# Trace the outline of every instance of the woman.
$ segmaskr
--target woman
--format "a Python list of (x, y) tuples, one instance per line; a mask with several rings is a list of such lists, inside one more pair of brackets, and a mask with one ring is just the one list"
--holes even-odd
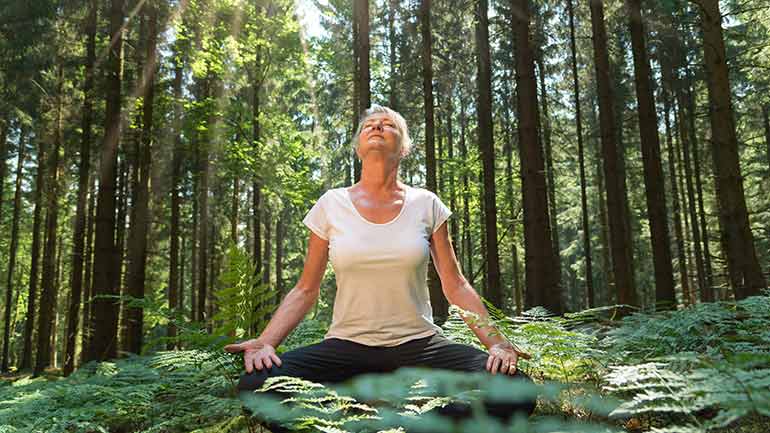
[[(468, 325), (488, 349), (488, 353), (447, 339), (433, 322), (427, 282), (428, 257), (430, 253), (440, 278), (443, 292), (449, 303), (488, 319), (488, 313), (476, 292), (463, 276), (448, 235), (446, 220), (453, 213), (433, 192), (407, 185), (398, 180), (399, 163), (410, 151), (412, 145), (404, 118), (391, 108), (374, 105), (364, 113), (354, 140), (355, 150), (362, 163), (361, 180), (351, 187), (330, 189), (322, 195), (302, 221), (310, 230), (309, 246), (303, 271), (298, 283), (286, 296), (259, 338), (224, 347), (229, 352), (244, 352), (245, 373), (237, 386), (243, 392), (254, 392), (268, 377), (286, 375), (324, 383), (342, 382), (360, 373), (392, 371), (400, 367), (426, 367), (473, 372), (482, 370), (530, 379), (515, 368), (520, 352), (493, 328), (464, 317)], [(330, 258), (334, 269), (338, 288), (333, 309), (332, 323), (323, 342), (286, 352), (278, 357), (275, 350), (317, 301), (323, 276)], [(507, 405), (485, 404), (490, 414), (506, 419), (515, 411), (533, 412), (534, 402)]]

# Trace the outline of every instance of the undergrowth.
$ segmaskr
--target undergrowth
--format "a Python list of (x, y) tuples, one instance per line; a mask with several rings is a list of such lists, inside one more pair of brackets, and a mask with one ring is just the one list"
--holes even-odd
[[(679, 433), (740, 431), (761, 433), (770, 422), (770, 296), (757, 296), (735, 303), (704, 303), (673, 312), (633, 314), (613, 321), (614, 307), (604, 307), (553, 319), (540, 309), (513, 319), (490, 307), (495, 327), (533, 357), (518, 364), (539, 383), (538, 387), (512, 385), (506, 377), (404, 368), (388, 375), (363, 375), (343, 384), (328, 387), (294, 378), (274, 378), (265, 383), (265, 389), (289, 391), (283, 403), (259, 391), (242, 402), (236, 396), (235, 387), (242, 365), (241, 357), (221, 351), (227, 339), (190, 326), (182, 331), (188, 350), (160, 352), (108, 362), (86, 364), (67, 379), (53, 374), (35, 379), (21, 374), (0, 382), (0, 432), (255, 432), (255, 419), (269, 417), (300, 430), (333, 433), (351, 432), (492, 431), (541, 432), (568, 431), (582, 432), (641, 431)], [(481, 394), (493, 399), (537, 393), (539, 399), (538, 410), (530, 420), (514, 419), (506, 426), (486, 416), (478, 401)], [(319, 341), (325, 332), (325, 321), (307, 319), (286, 341), (279, 352)], [(482, 347), (455, 307), (442, 332), (456, 341)], [(436, 414), (436, 408), (454, 400), (465, 401), (472, 406), (474, 416), (456, 425)], [(253, 411), (257, 418), (244, 416), (244, 408)]]

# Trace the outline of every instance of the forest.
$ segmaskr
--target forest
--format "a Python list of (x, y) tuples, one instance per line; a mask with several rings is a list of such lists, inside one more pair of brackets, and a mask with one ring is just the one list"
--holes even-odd
[[(770, 432), (770, 0), (1, 0), (0, 5), (0, 301), (1, 323), (0, 432), (267, 432), (254, 413), (304, 432)], [(353, 145), (360, 115), (374, 103), (390, 107), (406, 118), (415, 149), (399, 164), (402, 182), (435, 192), (453, 212), (447, 228), (464, 275), (481, 297), (499, 331), (533, 356), (518, 364), (536, 383), (514, 387), (495, 376), (404, 368), (390, 374), (361, 376), (337, 388), (281, 377), (268, 386), (296, 394), (282, 403), (255, 392), (253, 400), (241, 401), (234, 386), (243, 370), (243, 357), (223, 351), (226, 344), (258, 336), (302, 272), (310, 231), (300, 222), (325, 190), (358, 183), (362, 170)], [(337, 286), (332, 269), (326, 270), (317, 304), (278, 349), (278, 354), (322, 340), (330, 324)], [(443, 293), (432, 264), (428, 277), (434, 321), (454, 340), (484, 349)], [(474, 400), (477, 393), (537, 395), (538, 406), (531, 418), (513, 417), (507, 424), (488, 417)], [(453, 423), (436, 415), (435, 407), (467, 397), (474, 416)]]

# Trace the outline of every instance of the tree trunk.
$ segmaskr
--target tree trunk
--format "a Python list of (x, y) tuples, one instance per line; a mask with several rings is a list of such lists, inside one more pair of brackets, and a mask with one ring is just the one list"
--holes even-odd
[[(357, 89), (357, 100), (356, 121), (354, 124), (354, 131), (357, 126), (357, 122), (363, 112), (370, 107), (371, 102), (370, 89), (370, 62), (369, 17), (369, 4), (368, 0), (353, 0), (353, 16), (354, 36), (356, 68), (356, 75), (354, 78), (354, 82)], [(354, 166), (354, 182), (359, 182), (361, 174), (361, 161), (353, 154)]]
[(263, 263), (262, 284), (269, 285), (270, 281), (270, 277), (272, 254), (272, 215), (270, 206), (265, 203), (264, 226), (265, 226), (264, 249)]
[(689, 297), (690, 289), (689, 285), (687, 261), (683, 233), (680, 209), (680, 204), (678, 182), (676, 167), (676, 162), (677, 158), (674, 150), (670, 120), (671, 106), (671, 94), (670, 85), (672, 78), (672, 72), (669, 64), (664, 59), (661, 63), (661, 71), (663, 78), (663, 89), (664, 119), (666, 139), (666, 147), (668, 155), (668, 161), (672, 200), (672, 210), (674, 225), (674, 230), (677, 247), (677, 259), (679, 267), (680, 281), (682, 292), (682, 298), (685, 305), (689, 302)]
[(588, 212), (587, 196), (587, 192), (583, 138), (581, 105), (580, 102), (580, 91), (579, 78), (577, 68), (577, 55), (575, 31), (573, 0), (568, 0), (568, 10), (570, 26), (570, 39), (571, 61), (575, 106), (576, 130), (577, 139), (581, 194), (581, 216), (585, 267), (586, 299), (588, 308), (593, 308), (596, 303), (594, 292), (591, 249)]
[[(116, 266), (118, 251), (115, 241), (115, 181), (117, 154), (119, 145), (121, 114), (121, 71), (123, 10), (124, 0), (110, 0), (110, 33), (113, 42), (110, 48), (107, 63), (105, 134), (102, 146), (98, 198), (96, 217), (96, 226), (93, 289), (94, 296), (100, 295), (113, 296), (118, 294), (119, 270)], [(116, 357), (117, 351), (117, 339), (118, 305), (113, 298), (94, 298), (93, 303), (93, 337), (90, 342), (89, 355), (87, 360), (103, 360)]]
[(761, 289), (768, 286), (758, 261), (754, 245), (753, 235), (750, 227), (742, 179), (727, 63), (721, 24), (721, 17), (718, 0), (697, 0), (701, 14), (701, 27), (703, 32), (705, 61), (710, 105), (709, 111), (712, 131), (712, 155), (714, 167), (715, 188), (717, 197), (723, 249), (726, 257), (730, 284), (734, 291), (736, 299), (742, 299), (754, 295), (759, 295)]
[[(419, 15), (422, 44), (422, 70), (423, 100), (425, 120), (425, 147), (426, 169), (426, 186), (428, 190), (438, 193), (437, 189), (436, 158), (435, 151), (434, 98), (433, 94), (432, 47), (431, 24), (430, 16), (431, 0), (422, 0), (420, 4)], [(429, 289), (434, 321), (438, 324), (443, 323), (448, 316), (448, 305), (443, 294), (440, 280), (434, 266), (429, 263)]]
[(180, 300), (185, 286), (180, 283), (180, 275), (184, 275), (180, 268), (180, 250), (179, 246), (180, 230), (180, 211), (181, 205), (180, 188), (183, 152), (181, 135), (182, 131), (182, 96), (183, 64), (181, 60), (175, 60), (175, 65), (173, 82), (174, 102), (174, 140), (172, 160), (171, 187), (170, 185), (171, 199), (170, 240), (169, 261), (169, 309), (174, 319), (168, 325), (167, 335), (170, 340), (166, 347), (170, 350), (176, 347), (175, 339), (177, 335), (177, 329), (174, 321), (180, 312)]
[[(680, 133), (680, 137), (677, 141), (674, 149), (676, 157), (677, 175), (679, 183), (679, 191), (681, 191), (681, 203), (683, 227), (684, 254), (688, 263), (687, 269), (690, 270), (694, 267), (693, 263), (694, 259), (690, 251), (691, 242), (687, 237), (691, 237), (693, 233), (690, 228), (690, 223), (688, 210), (689, 208), (687, 200), (690, 199), (686, 192), (685, 181), (684, 158), (682, 152), (682, 142)], [(688, 305), (696, 303), (694, 287), (695, 283), (692, 279), (691, 271), (686, 276), (688, 284), (688, 290), (686, 295), (685, 304)], [(680, 124), (681, 118), (679, 113), (680, 107), (676, 104), (674, 107), (675, 128), (678, 133), (681, 127)]]
[(92, 274), (93, 252), (93, 243), (95, 216), (96, 176), (90, 176), (90, 182), (88, 204), (88, 212), (86, 232), (84, 268), (84, 284), (83, 313), (81, 339), (80, 365), (84, 363), (88, 356), (88, 349), (92, 331), (90, 327), (92, 320)]
[(500, 280), (499, 258), (497, 240), (497, 222), (495, 176), (493, 127), (492, 108), (491, 73), (488, 21), (488, 0), (478, 0), (476, 35), (478, 55), (477, 60), (477, 68), (479, 88), (478, 99), (478, 138), (483, 167), (483, 198), (486, 253), (485, 257), (486, 267), (486, 284), (484, 290), (486, 297), (491, 303), (499, 308), (503, 306), (503, 299)]
[[(200, 144), (199, 175), (199, 189), (198, 194), (199, 210), (198, 271), (197, 304), (196, 311), (197, 315), (195, 320), (201, 322), (205, 320), (206, 295), (208, 280), (208, 269), (209, 239), (208, 235), (209, 225), (208, 201), (209, 189), (209, 147), (213, 138), (211, 117), (207, 123), (207, 130)], [(205, 78), (206, 82), (203, 84), (205, 88), (203, 98), (205, 99), (210, 98), (211, 76)]]
[[(471, 234), (469, 198), (469, 177), (466, 170), (462, 170), (461, 174), (463, 210), (462, 208), (463, 227), (460, 257), (468, 279), (470, 284), (474, 286), (473, 257)], [(466, 123), (465, 100), (461, 91), (461, 100), (460, 123), (461, 129), (459, 145), (463, 167), (468, 167), (468, 163), (467, 148), (465, 139), (466, 135)]]
[(695, 125), (695, 118), (696, 114), (695, 105), (695, 99), (692, 93), (692, 78), (688, 70), (687, 77), (687, 107), (689, 123), (688, 123), (692, 148), (693, 167), (695, 176), (695, 182), (696, 196), (698, 207), (698, 221), (700, 225), (700, 232), (703, 245), (702, 258), (703, 260), (705, 289), (710, 292), (709, 298), (714, 300), (714, 292), (713, 275), (711, 263), (709, 238), (703, 197), (703, 188), (702, 184), (700, 148), (697, 131)]
[(2, 362), (1, 372), (9, 372), (9, 356), (10, 334), (12, 315), (12, 307), (16, 305), (13, 295), (14, 291), (13, 279), (16, 261), (18, 245), (18, 237), (21, 202), (23, 166), (25, 157), (26, 145), (25, 141), (26, 135), (26, 131), (22, 125), (22, 130), (19, 137), (18, 144), (16, 177), (15, 182), (14, 203), (9, 251), (4, 318), (4, 324)]
[(657, 309), (668, 309), (676, 306), (671, 253), (668, 232), (665, 190), (658, 132), (658, 121), (653, 93), (650, 68), (641, 12), (641, 0), (627, 0), (626, 5), (629, 15), (634, 64), (636, 94), (638, 103), (638, 114), (646, 197), (654, 266), (654, 279), (656, 287), (655, 300)]
[(33, 376), (37, 377), (51, 364), (52, 338), (55, 332), (55, 310), (57, 302), (58, 288), (56, 281), (56, 263), (58, 216), (58, 208), (60, 169), (60, 154), (62, 147), (62, 129), (63, 66), (60, 60), (58, 67), (58, 80), (56, 98), (56, 116), (52, 150), (49, 156), (47, 194), (46, 224), (45, 233), (46, 239), (43, 257), (42, 287), (38, 323), (37, 354)]
[(590, 0), (595, 63), (598, 89), (600, 122), (604, 175), (607, 193), (607, 204), (613, 271), (619, 303), (634, 306), (638, 304), (633, 278), (631, 245), (627, 242), (629, 238), (626, 209), (628, 200), (625, 194), (625, 174), (618, 163), (623, 154), (619, 152), (617, 144), (616, 120), (613, 105), (612, 88), (610, 80), (606, 30), (604, 20), (603, 0)]
[(92, 95), (94, 83), (95, 42), (98, 4), (96, 0), (90, 0), (85, 31), (87, 37), (86, 48), (85, 79), (83, 87), (84, 98), (82, 116), (82, 129), (78, 178), (78, 189), (75, 221), (73, 233), (72, 261), (70, 279), (70, 301), (67, 318), (67, 332), (65, 340), (66, 346), (64, 360), (63, 372), (66, 377), (73, 372), (75, 365), (75, 353), (80, 314), (80, 306), (83, 282), (84, 243), (86, 223), (86, 202), (89, 184), (92, 110)]
[(396, 39), (395, 24), (395, 12), (398, 5), (398, 0), (389, 0), (388, 5), (388, 32), (389, 62), (390, 71), (389, 80), (389, 97), (388, 101), (389, 107), (395, 110), (398, 110), (398, 101), (397, 84), (398, 80), (397, 69)]
[(544, 54), (542, 47), (535, 47), (537, 55), (535, 59), (537, 63), (539, 71), (540, 96), (542, 111), (541, 116), (538, 116), (539, 126), (539, 135), (538, 140), (545, 153), (546, 183), (546, 189), (548, 204), (549, 221), (554, 264), (554, 269), (557, 279), (556, 284), (560, 299), (564, 298), (561, 292), (561, 278), (562, 274), (557, 216), (556, 197), (556, 188), (554, 171), (552, 150), (551, 129), (548, 105), (548, 98), (545, 77), (545, 65), (543, 59)]
[[(129, 294), (136, 300), (144, 300), (147, 254), (147, 235), (150, 230), (149, 213), (149, 187), (151, 152), (153, 132), (154, 89), (157, 53), (158, 15), (157, 10), (151, 2), (144, 5), (143, 13), (146, 17), (148, 32), (145, 48), (143, 71), (140, 86), (143, 102), (141, 141), (136, 158), (135, 168), (138, 172), (135, 195), (137, 200), (133, 205), (134, 217), (131, 228), (129, 241), (130, 255), (127, 283)], [(127, 332), (128, 340), (125, 345), (128, 351), (137, 354), (141, 353), (143, 338), (143, 307), (132, 307), (127, 310)]]
[(681, 142), (681, 148), (683, 156), (683, 168), (684, 166), (689, 219), (691, 225), (693, 240), (693, 246), (696, 263), (696, 274), (702, 302), (712, 302), (714, 297), (709, 295), (710, 291), (707, 287), (705, 279), (705, 270), (701, 248), (701, 239), (700, 228), (697, 217), (695, 192), (693, 182), (694, 175), (690, 158), (691, 153), (690, 149), (692, 145), (688, 123), (685, 118), (686, 114), (684, 96), (681, 89), (678, 89), (677, 93), (678, 107), (678, 124)]
[(41, 139), (38, 146), (37, 168), (35, 184), (32, 236), (32, 241), (30, 255), (29, 290), (22, 356), (22, 360), (20, 365), (20, 369), (24, 370), (32, 368), (32, 344), (37, 305), (38, 269), (38, 263), (40, 254), (41, 232), (40, 228), (42, 216), (43, 201), (43, 192), (46, 188), (45, 183), (45, 146)]
[(770, 104), (762, 108), (763, 119), (763, 123), (765, 135), (766, 145), (766, 152), (768, 167), (768, 178), (770, 178)]
[(289, 219), (290, 212), (287, 203), (281, 213), (279, 218), (276, 223), (276, 249), (275, 258), (276, 290), (277, 292), (275, 301), (275, 305), (279, 305), (280, 301), (284, 294), (283, 268), (284, 266), (284, 244), (286, 241), (286, 223)]
[[(516, 50), (516, 83), (519, 149), (521, 165), (522, 197), (524, 216), (525, 265), (526, 307), (543, 306), (553, 313), (559, 315), (564, 311), (559, 288), (559, 280), (552, 240), (545, 173), (545, 164), (539, 138), (537, 88), (534, 69), (534, 61), (529, 38), (530, 14), (529, 0), (512, 0), (513, 26)], [(495, 238), (488, 238), (488, 242), (494, 242)]]

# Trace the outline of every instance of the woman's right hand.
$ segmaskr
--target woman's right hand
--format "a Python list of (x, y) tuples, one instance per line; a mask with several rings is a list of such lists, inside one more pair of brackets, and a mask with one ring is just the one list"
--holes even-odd
[(240, 343), (226, 345), (224, 348), (227, 352), (234, 353), (244, 352), (244, 365), (247, 373), (251, 373), (255, 368), (261, 371), (263, 367), (270, 369), (274, 365), (281, 366), (282, 362), (276, 353), (274, 347), (257, 339), (251, 339)]

